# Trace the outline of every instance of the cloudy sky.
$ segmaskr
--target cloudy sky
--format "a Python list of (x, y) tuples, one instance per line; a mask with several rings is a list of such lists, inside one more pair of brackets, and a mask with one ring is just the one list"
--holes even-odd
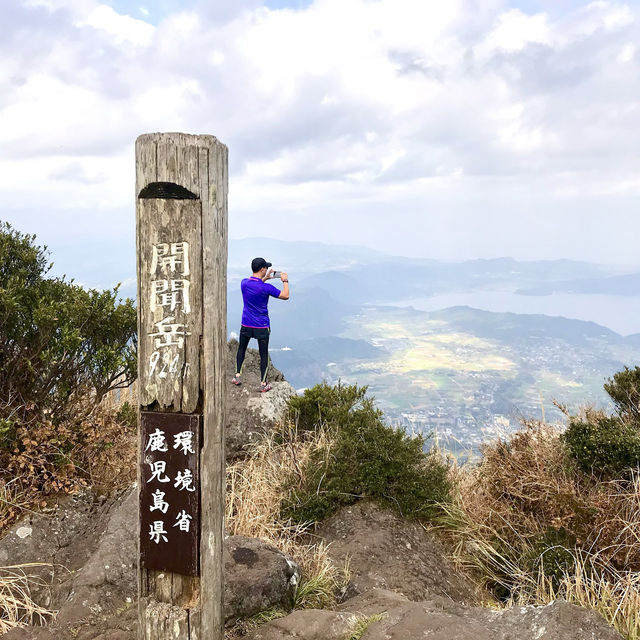
[(638, 1), (511, 0), (138, 0), (0, 0), (3, 34), (0, 45), (0, 218), (48, 243), (61, 270), (81, 280), (118, 279), (132, 275), (134, 243), (133, 143), (138, 134), (162, 130), (213, 134), (230, 147), (230, 237), (265, 236), (364, 245), (402, 255), (457, 259), (511, 255), (517, 258), (571, 258), (621, 264), (640, 264), (638, 200), (640, 193), (640, 5)]

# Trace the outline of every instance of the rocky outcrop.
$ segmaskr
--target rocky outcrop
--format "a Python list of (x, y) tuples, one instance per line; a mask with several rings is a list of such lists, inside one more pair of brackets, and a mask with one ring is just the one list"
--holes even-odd
[[(344, 640), (354, 634), (367, 640), (513, 640), (621, 640), (621, 636), (596, 613), (559, 601), (544, 607), (520, 607), (498, 610), (476, 606), (481, 599), (472, 583), (459, 574), (447, 560), (447, 554), (432, 532), (370, 502), (362, 501), (340, 510), (315, 532), (329, 544), (329, 554), (339, 567), (349, 562), (351, 577), (340, 604), (333, 610), (296, 611), (253, 632), (252, 640)], [(46, 562), (29, 570), (36, 578), (31, 593), (38, 604), (60, 611), (54, 624), (47, 628), (31, 627), (10, 631), (2, 640), (135, 640), (137, 621), (137, 492), (133, 489), (110, 498), (86, 491), (61, 500), (58, 506), (21, 520), (0, 541), (0, 565)], [(287, 607), (292, 601), (301, 571), (292, 559), (264, 542), (244, 537), (228, 537), (224, 549), (225, 589), (225, 617), (228, 624), (272, 607)], [(276, 369), (270, 378), (274, 388), (266, 394), (259, 393), (259, 354), (249, 349), (240, 388), (229, 383), (235, 369), (236, 342), (230, 341), (228, 354), (227, 419), (227, 460), (243, 456), (248, 446), (282, 418), (287, 400), (295, 392)], [(170, 606), (160, 603), (157, 610)]]
[(436, 538), (418, 523), (405, 520), (391, 511), (381, 508), (372, 502), (362, 501), (348, 507), (344, 507), (320, 526), (317, 534), (330, 544), (328, 553), (339, 567), (349, 558), (351, 577), (345, 596), (349, 598), (376, 588), (388, 589), (404, 595), (410, 600), (419, 601), (428, 599), (434, 596), (442, 596), (456, 602), (470, 604), (478, 602), (477, 595), (469, 580), (460, 575), (447, 559), (447, 554)]
[[(38, 576), (31, 587), (34, 601), (50, 609), (59, 611), (56, 621), (50, 628), (29, 628), (13, 630), (4, 636), (7, 640), (34, 640), (60, 638), (77, 638), (81, 640), (128, 640), (135, 637), (137, 584), (136, 571), (137, 545), (137, 491), (131, 490), (111, 499), (95, 495), (88, 491), (65, 499), (50, 513), (35, 514), (15, 525), (0, 541), (0, 562), (10, 561), (15, 563), (46, 562), (50, 565), (29, 569)], [(30, 535), (21, 538), (20, 528), (28, 528)]]
[[(40, 566), (28, 567), (29, 575), (33, 576), (31, 595), (37, 603), (49, 609), (59, 609), (70, 596), (75, 579), (85, 570), (83, 580), (94, 583), (100, 580), (105, 583), (120, 584), (125, 591), (134, 591), (135, 579), (133, 567), (136, 536), (132, 527), (136, 526), (137, 516), (136, 503), (132, 493), (108, 498), (87, 490), (64, 498), (44, 512), (31, 514), (12, 527), (0, 541), (0, 565), (23, 565), (31, 563), (44, 563)], [(95, 556), (98, 549), (108, 553), (102, 559)], [(110, 541), (114, 539), (114, 528), (116, 538), (112, 547)]]
[(269, 623), (259, 629), (251, 636), (252, 640), (283, 640), (294, 638), (301, 640), (343, 640), (351, 635), (357, 627), (367, 630), (362, 637), (368, 640), (418, 640), (423, 637), (432, 640), (586, 640), (623, 640), (597, 613), (560, 601), (556, 601), (544, 607), (517, 607), (499, 611), (485, 608), (464, 606), (442, 597), (422, 602), (413, 602), (395, 592), (375, 589), (342, 604), (337, 611), (298, 611), (286, 617)]
[[(81, 640), (131, 640), (135, 639), (137, 584), (136, 570), (137, 554), (137, 491), (133, 489), (113, 500), (97, 499), (89, 492), (63, 500), (54, 513), (37, 514), (15, 525), (0, 542), (0, 556), (3, 564), (27, 563), (49, 561), (50, 565), (32, 568), (35, 579), (32, 596), (37, 603), (60, 612), (51, 628), (16, 629), (5, 635), (6, 640), (33, 640), (77, 638)], [(287, 606), (300, 579), (300, 569), (292, 559), (263, 541), (232, 535), (225, 540), (224, 556), (225, 568), (225, 617), (229, 623), (240, 617), (248, 617), (264, 609), (276, 606)]]
[(236, 370), (237, 340), (231, 340), (228, 344), (227, 375), (229, 382), (227, 386), (227, 410), (225, 430), (225, 440), (226, 460), (230, 461), (244, 455), (248, 446), (270, 429), (284, 416), (288, 399), (295, 394), (295, 390), (284, 378), (283, 374), (272, 366), (267, 376), (273, 387), (268, 393), (260, 393), (259, 353), (253, 349), (247, 350), (241, 377), (242, 386), (234, 386), (230, 381)]
[(456, 571), (448, 561), (446, 552), (433, 535), (418, 524), (404, 520), (394, 513), (367, 501), (343, 508), (321, 526), (316, 534), (330, 544), (329, 553), (336, 563), (341, 564), (348, 558), (351, 575), (344, 602), (333, 611), (295, 611), (286, 617), (270, 622), (253, 633), (251, 640), (345, 640), (358, 630), (366, 640), (452, 640), (621, 640), (621, 636), (596, 613), (561, 601), (542, 607), (516, 607), (500, 610), (476, 606), (481, 598), (471, 583)]
[(294, 560), (266, 543), (256, 539), (239, 536), (234, 536), (227, 539), (224, 552), (225, 572), (225, 618), (228, 623), (238, 618), (246, 618), (271, 607), (278, 605), (285, 607), (291, 603), (295, 589), (300, 580), (300, 568)]

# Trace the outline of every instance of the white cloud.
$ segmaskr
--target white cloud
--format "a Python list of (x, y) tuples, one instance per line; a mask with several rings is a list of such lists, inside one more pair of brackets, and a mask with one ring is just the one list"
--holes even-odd
[[(640, 191), (636, 133), (640, 126), (639, 8), (621, 2), (592, 2), (560, 16), (551, 11), (530, 14), (501, 0), (453, 0), (438, 3), (421, 0), (316, 0), (303, 9), (270, 10), (256, 0), (195, 4), (171, 12), (155, 26), (92, 0), (32, 0), (16, 4), (6, 15), (8, 37), (0, 45), (0, 183), (5, 203), (49, 209), (131, 207), (132, 145), (137, 134), (161, 129), (214, 134), (230, 146), (232, 225), (244, 237), (265, 212), (292, 237), (302, 237), (306, 228), (330, 240), (331, 232), (314, 227), (313, 216), (320, 214), (327, 228), (340, 228), (345, 242), (363, 240), (362, 206), (379, 212), (383, 224), (415, 229), (437, 214), (470, 220), (533, 197), (546, 216), (564, 216), (568, 205), (596, 214), (592, 199), (606, 197), (618, 212)], [(420, 234), (411, 234), (412, 253), (420, 252)], [(388, 228), (388, 239), (402, 235)], [(486, 234), (501, 232), (488, 225)], [(559, 253), (567, 245), (556, 241)]]
[(137, 45), (149, 45), (153, 37), (154, 27), (142, 20), (135, 19), (129, 16), (119, 14), (112, 8), (106, 5), (100, 4), (91, 10), (85, 18), (75, 21), (74, 25), (80, 27), (89, 26), (99, 30), (103, 31), (113, 38), (117, 43), (128, 42)]
[(551, 30), (548, 23), (548, 16), (544, 14), (528, 15), (517, 9), (513, 9), (502, 14), (498, 17), (496, 27), (488, 34), (484, 44), (487, 50), (519, 51), (530, 43), (551, 44)]

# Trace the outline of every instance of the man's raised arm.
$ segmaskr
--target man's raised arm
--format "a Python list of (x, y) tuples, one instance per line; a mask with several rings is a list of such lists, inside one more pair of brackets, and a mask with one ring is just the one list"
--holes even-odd
[(283, 290), (280, 292), (279, 299), (285, 300), (289, 300), (289, 293), (288, 274), (285, 272), (281, 272), (280, 276), (283, 283)]

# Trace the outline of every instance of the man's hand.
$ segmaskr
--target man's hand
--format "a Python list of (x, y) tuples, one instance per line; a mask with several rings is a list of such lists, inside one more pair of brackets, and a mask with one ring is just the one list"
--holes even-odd
[(288, 280), (288, 274), (285, 272), (281, 272), (280, 274), (280, 278), (282, 281), (287, 280)]
[(265, 274), (265, 275), (263, 278), (263, 282), (265, 282), (267, 280), (272, 278), (273, 276), (274, 271), (273, 269), (269, 269)]

